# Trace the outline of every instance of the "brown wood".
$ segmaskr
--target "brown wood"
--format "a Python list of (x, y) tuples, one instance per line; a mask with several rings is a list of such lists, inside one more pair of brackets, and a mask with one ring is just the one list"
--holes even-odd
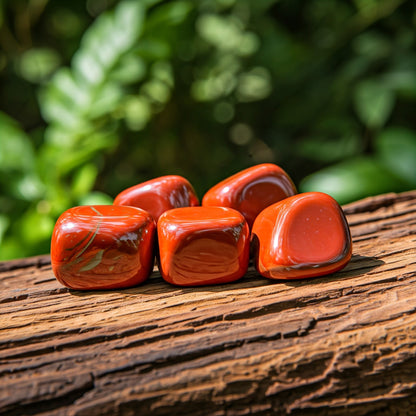
[(363, 200), (344, 207), (351, 227), (354, 245), (352, 262), (342, 271), (323, 278), (294, 282), (273, 282), (260, 277), (252, 269), (238, 283), (212, 287), (182, 288), (169, 286), (155, 270), (148, 283), (132, 289), (103, 292), (82, 292), (66, 290), (53, 277), (48, 256), (0, 263), (0, 415), (134, 415), (242, 415), (255, 414), (328, 415), (416, 415), (416, 191), (397, 195), (391, 194)]

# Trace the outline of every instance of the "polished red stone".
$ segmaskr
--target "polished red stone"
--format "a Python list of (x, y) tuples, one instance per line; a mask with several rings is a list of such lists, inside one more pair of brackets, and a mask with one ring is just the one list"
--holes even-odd
[(276, 279), (298, 279), (324, 275), (337, 271), (344, 267), (351, 258), (352, 246), (349, 227), (342, 210), (336, 201), (327, 194), (316, 192), (310, 192), (293, 196), (270, 206), (260, 213), (254, 223), (252, 230), (252, 239), (254, 248), (255, 264), (259, 273), (266, 277)]
[(105, 205), (75, 207), (66, 211), (61, 215), (56, 223), (51, 242), (51, 260), (54, 273), (59, 282), (69, 288), (78, 290), (123, 288), (137, 285), (147, 279), (153, 269), (154, 259), (155, 224), (150, 214), (140, 209), (132, 207)]
[(137, 207), (145, 210), (151, 214), (156, 222), (162, 213), (170, 209), (182, 207), (195, 206), (199, 206), (199, 201), (191, 184), (183, 177), (175, 175), (169, 175), (156, 178), (142, 183), (126, 189), (117, 195), (113, 203), (115, 205), (124, 205)]
[(224, 283), (234, 281), (242, 277), (247, 271), (249, 258), (249, 228), (243, 216), (233, 209), (220, 207), (190, 207), (174, 209), (166, 212), (160, 217), (157, 225), (159, 248), (159, 267), (162, 277), (169, 283), (182, 286), (193, 286)]
[(203, 198), (202, 203), (203, 206), (220, 206), (234, 208), (243, 214), (247, 221), (250, 228), (258, 214), (266, 207), (283, 199), (296, 194), (296, 188), (287, 173), (277, 165), (265, 163), (244, 170), (222, 181), (207, 191)]

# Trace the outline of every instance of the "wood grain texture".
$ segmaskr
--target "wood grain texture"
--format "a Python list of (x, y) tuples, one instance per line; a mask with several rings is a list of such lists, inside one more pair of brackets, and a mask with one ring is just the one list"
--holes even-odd
[(185, 288), (173, 287), (164, 282), (156, 270), (147, 283), (132, 289), (101, 292), (81, 292), (66, 290), (55, 279), (47, 256), (0, 263), (0, 415), (216, 415), (400, 415), (416, 415), (416, 191), (397, 195), (389, 194), (363, 200), (344, 207), (351, 229), (354, 243), (352, 260), (344, 270), (329, 276), (306, 281), (274, 282), (258, 276), (252, 268), (240, 282), (213, 287)]

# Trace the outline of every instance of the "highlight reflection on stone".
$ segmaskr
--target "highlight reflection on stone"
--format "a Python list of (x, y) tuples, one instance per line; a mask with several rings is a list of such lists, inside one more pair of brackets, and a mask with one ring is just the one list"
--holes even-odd
[(266, 207), (283, 199), (296, 194), (296, 188), (287, 173), (277, 165), (265, 163), (244, 170), (222, 181), (207, 191), (203, 198), (202, 203), (203, 206), (218, 206), (234, 208), (243, 214), (251, 228), (256, 216)]
[(134, 286), (141, 283), (148, 278), (153, 268), (154, 258), (155, 224), (150, 214), (140, 208), (106, 205), (74, 207), (64, 212), (57, 221), (54, 230), (51, 243), (51, 260), (54, 273), (59, 282), (69, 288), (81, 290), (123, 288)]
[(348, 224), (341, 208), (335, 200), (327, 194), (316, 192), (310, 192), (293, 196), (270, 206), (260, 213), (254, 223), (252, 230), (252, 237), (256, 268), (261, 275), (274, 279), (298, 279), (325, 275), (342, 269), (350, 260), (352, 252), (352, 246), (350, 232)]
[(182, 286), (193, 286), (224, 283), (234, 281), (242, 277), (247, 271), (249, 258), (249, 228), (243, 216), (238, 212), (230, 208), (214, 207), (190, 207), (174, 209), (166, 212), (160, 217), (157, 225), (159, 249), (159, 269), (164, 279), (169, 283)]
[(145, 210), (150, 213), (156, 222), (162, 213), (170, 209), (182, 207), (195, 206), (199, 206), (199, 201), (191, 184), (183, 177), (175, 175), (169, 175), (156, 178), (142, 183), (126, 189), (117, 195), (113, 203), (115, 205), (122, 205), (138, 207)]

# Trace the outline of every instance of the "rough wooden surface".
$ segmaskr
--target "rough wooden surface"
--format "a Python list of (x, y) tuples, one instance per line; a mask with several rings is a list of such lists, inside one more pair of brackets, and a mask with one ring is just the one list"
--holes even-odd
[(343, 271), (323, 278), (297, 282), (273, 282), (260, 277), (251, 269), (240, 282), (215, 287), (179, 288), (165, 284), (156, 271), (148, 283), (132, 289), (106, 292), (78, 292), (65, 289), (54, 279), (47, 256), (0, 264), (0, 415), (62, 415), (244, 415), (248, 414), (335, 415), (416, 415), (416, 193), (390, 194), (360, 201), (345, 207), (354, 240), (353, 259)]

